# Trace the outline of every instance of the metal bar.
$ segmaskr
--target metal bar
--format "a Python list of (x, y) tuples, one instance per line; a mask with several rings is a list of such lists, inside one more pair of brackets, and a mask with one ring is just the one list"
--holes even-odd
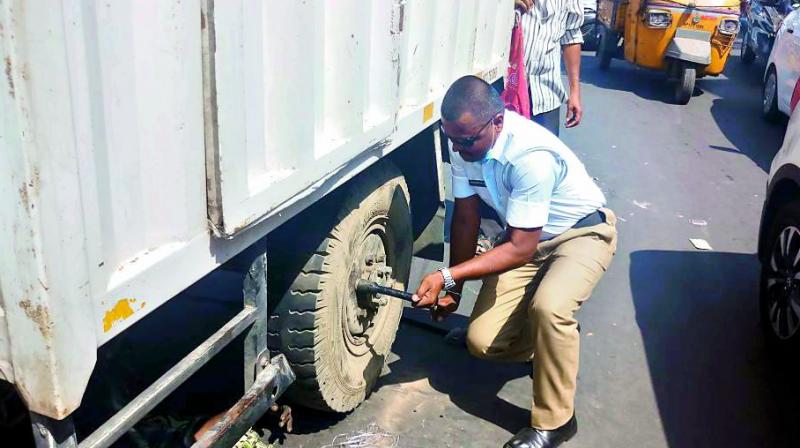
[(93, 433), (80, 443), (79, 448), (104, 448), (109, 446), (123, 435), (160, 402), (247, 328), (253, 323), (258, 315), (258, 310), (247, 305), (243, 310), (172, 368)]
[(195, 443), (191, 448), (228, 448), (234, 445), (240, 438), (272, 405), (276, 400), (294, 380), (295, 376), (283, 354), (272, 359), (243, 397), (232, 407), (228, 410), (221, 420)]
[(78, 446), (74, 427), (71, 417), (68, 417), (62, 420), (56, 420), (49, 417), (31, 412), (30, 414), (34, 440), (37, 448), (74, 448)]
[(246, 335), (244, 345), (244, 381), (245, 391), (248, 390), (262, 370), (268, 366), (269, 360), (269, 353), (267, 349), (267, 324), (269, 316), (267, 308), (267, 262), (266, 253), (261, 253), (251, 264), (245, 276), (243, 284), (243, 293), (245, 306), (250, 306), (258, 310), (256, 318)]
[(386, 287), (371, 282), (359, 281), (356, 288), (357, 293), (378, 294), (382, 294), (387, 295), (401, 299), (405, 301), (412, 302), (412, 298), (413, 294), (404, 291)]

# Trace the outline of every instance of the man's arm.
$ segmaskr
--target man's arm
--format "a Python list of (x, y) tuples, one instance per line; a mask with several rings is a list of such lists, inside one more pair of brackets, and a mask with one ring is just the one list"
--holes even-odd
[(580, 0), (573, 0), (567, 3), (568, 12), (566, 18), (565, 33), (560, 40), (569, 86), (569, 95), (567, 104), (566, 125), (567, 128), (575, 127), (580, 124), (583, 114), (580, 96), (580, 72), (581, 46), (583, 39), (580, 28), (583, 23), (583, 8)]
[(567, 73), (569, 86), (569, 94), (567, 106), (567, 119), (566, 128), (574, 127), (580, 124), (583, 113), (580, 94), (580, 72), (581, 50), (581, 44), (570, 44), (563, 47), (563, 56)]
[(508, 227), (509, 241), (502, 243), (479, 257), (474, 258), (466, 262), (454, 266), (450, 269), (455, 282), (461, 282), (481, 278), (489, 275), (501, 273), (524, 265), (531, 260), (536, 251), (541, 234), (541, 228), (531, 229), (521, 229)]
[[(455, 199), (455, 205), (450, 230), (450, 266), (455, 266), (474, 258), (480, 223), (480, 197), (476, 194), (469, 196)], [(457, 309), (464, 283), (464, 280), (456, 280), (456, 285), (453, 289), (459, 296), (448, 294), (438, 300), (437, 298), (444, 285), (444, 280), (440, 272), (434, 272), (427, 275), (420, 285), (414, 298), (414, 307), (431, 307), (436, 304), (432, 309), (432, 317), (439, 321)]]
[[(509, 241), (499, 245), (478, 257), (473, 257), (477, 235), (477, 224), (474, 233), (468, 235), (468, 227), (460, 228), (458, 236), (451, 234), (451, 266), (450, 271), (457, 285), (455, 289), (460, 293), (465, 281), (484, 277), (489, 275), (501, 273), (523, 265), (531, 260), (536, 251), (541, 233), (541, 228), (529, 229), (508, 228)], [(434, 318), (439, 321), (457, 309), (459, 300), (448, 294), (437, 300), (438, 296), (443, 288), (444, 282), (440, 273), (434, 272), (424, 278), (414, 298), (414, 307), (431, 307), (437, 305), (432, 311)], [(459, 228), (463, 223), (455, 220), (455, 214), (453, 229)], [(466, 261), (456, 263), (452, 262), (461, 259), (466, 257)], [(469, 240), (473, 243), (468, 245)]]
[[(455, 266), (466, 262), (474, 257), (476, 248), (478, 235), (480, 224), (480, 199), (478, 195), (475, 195), (464, 198), (456, 198), (450, 234), (450, 266)], [(460, 293), (463, 287), (463, 281), (456, 280), (457, 284), (455, 292)]]

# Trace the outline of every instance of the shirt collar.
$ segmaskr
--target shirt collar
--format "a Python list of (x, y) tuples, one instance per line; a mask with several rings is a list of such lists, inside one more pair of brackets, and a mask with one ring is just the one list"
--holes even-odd
[(504, 124), (503, 129), (493, 145), (487, 153), (484, 160), (488, 160), (490, 159), (495, 160), (503, 164), (507, 163), (507, 160), (505, 156), (505, 150), (510, 140), (509, 121), (508, 119), (512, 117), (506, 110), (504, 113)]

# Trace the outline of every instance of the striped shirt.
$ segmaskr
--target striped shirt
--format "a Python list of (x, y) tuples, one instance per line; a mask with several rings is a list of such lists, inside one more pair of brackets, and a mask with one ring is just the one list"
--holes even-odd
[(532, 101), (531, 106), (532, 114), (536, 115), (559, 108), (568, 98), (567, 91), (563, 84), (561, 74), (561, 46), (584, 43), (580, 29), (583, 22), (583, 11), (581, 0), (535, 0), (534, 5), (527, 13), (522, 15), (521, 25), (525, 42), (525, 61), (531, 92)]

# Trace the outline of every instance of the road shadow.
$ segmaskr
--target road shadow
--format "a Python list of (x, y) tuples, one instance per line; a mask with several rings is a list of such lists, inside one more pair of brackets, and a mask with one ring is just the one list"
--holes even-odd
[(770, 356), (758, 327), (757, 296), (758, 263), (755, 255), (710, 252), (654, 251), (638, 251), (631, 254), (630, 281), (636, 313), (636, 321), (642, 335), (653, 386), (666, 437), (670, 447), (723, 446), (750, 447), (768, 447), (799, 446), (800, 434), (796, 422), (800, 414), (797, 364), (783, 363)]
[(764, 67), (758, 64), (743, 65), (737, 53), (730, 57), (724, 74), (729, 79), (706, 83), (705, 88), (719, 97), (712, 102), (711, 114), (719, 129), (732, 144), (732, 147), (709, 147), (713, 149), (739, 153), (748, 157), (765, 172), (769, 171), (771, 161), (782, 144), (787, 121), (783, 119), (776, 123), (769, 123), (761, 117), (762, 78)]
[(600, 71), (597, 58), (592, 54), (583, 53), (581, 60), (581, 83), (593, 85), (602, 89), (633, 93), (639, 97), (648, 100), (669, 103), (671, 99), (672, 87), (668, 85), (666, 76), (662, 73), (637, 67), (624, 60), (616, 59), (611, 62), (610, 68), (606, 71)]
[[(503, 399), (498, 394), (508, 382), (521, 378), (529, 382), (530, 364), (489, 362), (473, 358), (461, 343), (447, 340), (435, 329), (426, 329), (415, 323), (403, 321), (392, 351), (400, 358), (390, 365), (390, 373), (380, 379), (377, 390), (393, 384), (412, 383), (421, 380), (427, 381), (433, 389), (445, 395), (459, 408), (470, 415), (501, 428), (512, 434), (530, 423), (530, 406), (524, 408)], [(452, 326), (466, 328), (468, 320), (465, 316), (455, 315), (450, 317)], [(418, 415), (414, 418), (439, 417)]]
[(714, 99), (711, 108), (711, 114), (718, 127), (732, 146), (709, 146), (710, 149), (738, 153), (750, 158), (763, 172), (768, 172), (773, 158), (782, 145), (785, 132), (785, 123), (768, 123), (760, 115), (760, 103), (754, 104), (752, 99), (738, 95), (730, 97), (725, 97)]

